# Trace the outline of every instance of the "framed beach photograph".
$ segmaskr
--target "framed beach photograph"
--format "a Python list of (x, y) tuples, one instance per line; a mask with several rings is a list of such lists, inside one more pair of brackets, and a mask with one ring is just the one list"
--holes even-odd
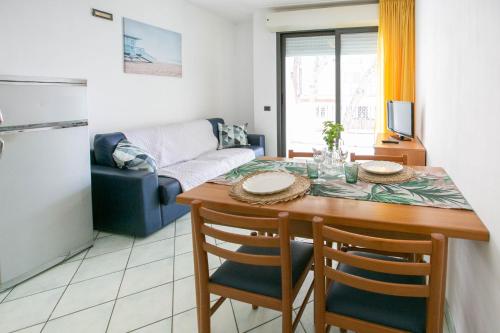
[(124, 73), (146, 74), (163, 76), (182, 77), (182, 38), (181, 34), (176, 32), (157, 27), (127, 18), (123, 18), (123, 39), (124, 69)]

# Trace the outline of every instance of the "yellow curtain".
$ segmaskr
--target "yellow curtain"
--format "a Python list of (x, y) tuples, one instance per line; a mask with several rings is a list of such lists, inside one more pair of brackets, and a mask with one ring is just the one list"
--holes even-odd
[(377, 133), (387, 132), (387, 123), (386, 106), (388, 100), (398, 100), (415, 102), (415, 30), (414, 12), (415, 0), (380, 0), (379, 7), (378, 59), (380, 79), (380, 94), (381, 98), (378, 117), (377, 118)]

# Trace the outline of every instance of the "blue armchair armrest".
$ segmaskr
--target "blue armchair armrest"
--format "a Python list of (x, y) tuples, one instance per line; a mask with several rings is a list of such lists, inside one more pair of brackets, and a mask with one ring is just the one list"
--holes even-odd
[(260, 134), (249, 134), (247, 135), (248, 141), (248, 143), (252, 146), (262, 147), (264, 155), (265, 153), (265, 136)]
[(138, 236), (145, 236), (161, 228), (162, 224), (158, 178), (155, 172), (124, 170), (111, 167), (96, 165), (92, 165), (91, 169), (92, 179), (92, 190), (93, 212), (94, 228), (101, 230), (135, 235)]

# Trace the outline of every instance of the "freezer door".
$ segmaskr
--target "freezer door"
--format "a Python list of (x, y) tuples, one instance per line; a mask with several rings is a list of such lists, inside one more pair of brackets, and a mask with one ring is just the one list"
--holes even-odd
[(0, 135), (4, 142), (3, 154), (0, 158), (0, 290), (6, 286), (30, 276), (65, 258), (69, 253), (90, 246), (92, 242), (92, 229), (88, 127), (78, 127), (52, 130)]
[(71, 84), (43, 83), (25, 82), (8, 82), (0, 80), (0, 111), (3, 116), (3, 122), (0, 126), (13, 126), (48, 123), (79, 120), (88, 118), (86, 108), (86, 89), (85, 85)]

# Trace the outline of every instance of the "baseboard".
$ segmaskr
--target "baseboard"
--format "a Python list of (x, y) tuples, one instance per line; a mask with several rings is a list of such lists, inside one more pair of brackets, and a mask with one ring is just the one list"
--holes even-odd
[(448, 330), (448, 333), (456, 333), (456, 331), (452, 316), (450, 310), (449, 306), (447, 301), (446, 300), (445, 307), (445, 319)]

